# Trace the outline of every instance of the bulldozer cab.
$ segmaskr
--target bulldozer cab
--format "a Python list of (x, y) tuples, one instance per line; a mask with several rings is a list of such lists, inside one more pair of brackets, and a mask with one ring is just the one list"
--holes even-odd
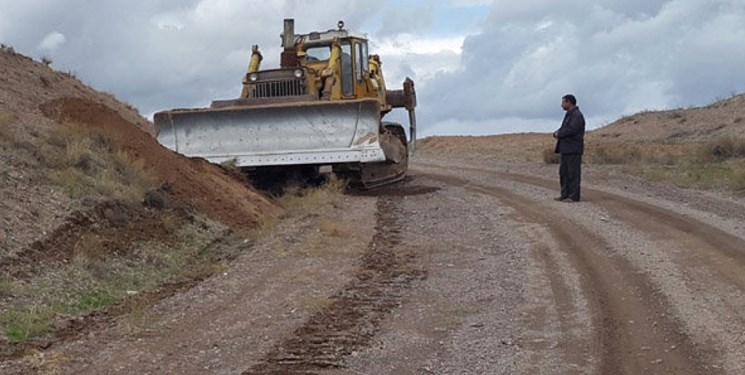
[[(370, 77), (369, 70), (369, 63), (368, 44), (365, 38), (351, 35), (345, 30), (331, 30), (325, 33), (314, 33), (299, 36), (296, 46), (300, 65), (306, 68), (310, 74), (327, 70), (326, 75), (332, 74), (338, 78), (338, 86), (328, 99), (335, 100), (361, 98), (368, 97), (377, 97), (378, 93), (369, 91), (370, 85), (367, 81)], [(338, 48), (336, 54), (334, 48)], [(318, 85), (324, 85), (320, 81)]]

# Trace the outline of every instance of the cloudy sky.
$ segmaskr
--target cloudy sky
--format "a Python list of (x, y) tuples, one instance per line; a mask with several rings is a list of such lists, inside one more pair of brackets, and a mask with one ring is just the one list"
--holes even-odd
[(334, 28), (338, 20), (344, 20), (349, 29), (366, 33), (371, 40), (371, 52), (380, 54), (389, 88), (399, 88), (406, 75), (415, 80), (418, 97), (417, 115), (421, 134), (492, 134), (516, 132), (551, 131), (559, 125), (563, 112), (559, 105), (562, 94), (574, 93), (592, 129), (638, 111), (703, 105), (745, 91), (745, 0), (429, 0), (325, 0), (321, 1), (291, 0), (0, 0), (0, 42), (36, 59), (47, 56), (56, 70), (73, 72), (85, 82), (136, 106), (145, 117), (160, 109), (207, 106), (212, 99), (238, 97), (252, 44), (259, 44), (265, 57), (262, 68), (277, 67), (283, 18), (296, 18), (296, 33)]

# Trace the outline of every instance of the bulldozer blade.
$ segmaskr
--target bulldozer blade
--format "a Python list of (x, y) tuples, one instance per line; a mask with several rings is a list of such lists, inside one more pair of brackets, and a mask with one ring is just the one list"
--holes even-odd
[(238, 167), (344, 163), (357, 162), (366, 163), (386, 161), (386, 157), (380, 143), (380, 104), (374, 99), (359, 99), (346, 101), (272, 104), (218, 108), (178, 109), (156, 113), (153, 118), (158, 131), (158, 141), (165, 146), (186, 156), (204, 158), (213, 163), (221, 163), (234, 160)]

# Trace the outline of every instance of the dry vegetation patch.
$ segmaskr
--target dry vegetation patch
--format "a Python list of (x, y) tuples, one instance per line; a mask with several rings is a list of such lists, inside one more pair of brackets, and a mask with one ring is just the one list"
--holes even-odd
[[(722, 190), (745, 194), (745, 94), (739, 94), (704, 107), (661, 111), (645, 111), (624, 117), (604, 127), (588, 132), (585, 139), (585, 152), (583, 160), (586, 164), (610, 166), (624, 173), (630, 173), (659, 182), (689, 188)], [(550, 133), (540, 134), (513, 134), (477, 137), (464, 137), (442, 136), (426, 138), (420, 141), (419, 154), (428, 157), (468, 160), (523, 163), (542, 162), (548, 164), (559, 164), (559, 156), (554, 152), (555, 142)]]

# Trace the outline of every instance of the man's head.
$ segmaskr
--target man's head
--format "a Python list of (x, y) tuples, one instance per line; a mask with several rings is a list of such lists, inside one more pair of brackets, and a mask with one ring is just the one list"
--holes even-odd
[(575, 96), (571, 94), (567, 94), (562, 97), (562, 101), (561, 105), (563, 109), (567, 111), (575, 108), (577, 102)]

